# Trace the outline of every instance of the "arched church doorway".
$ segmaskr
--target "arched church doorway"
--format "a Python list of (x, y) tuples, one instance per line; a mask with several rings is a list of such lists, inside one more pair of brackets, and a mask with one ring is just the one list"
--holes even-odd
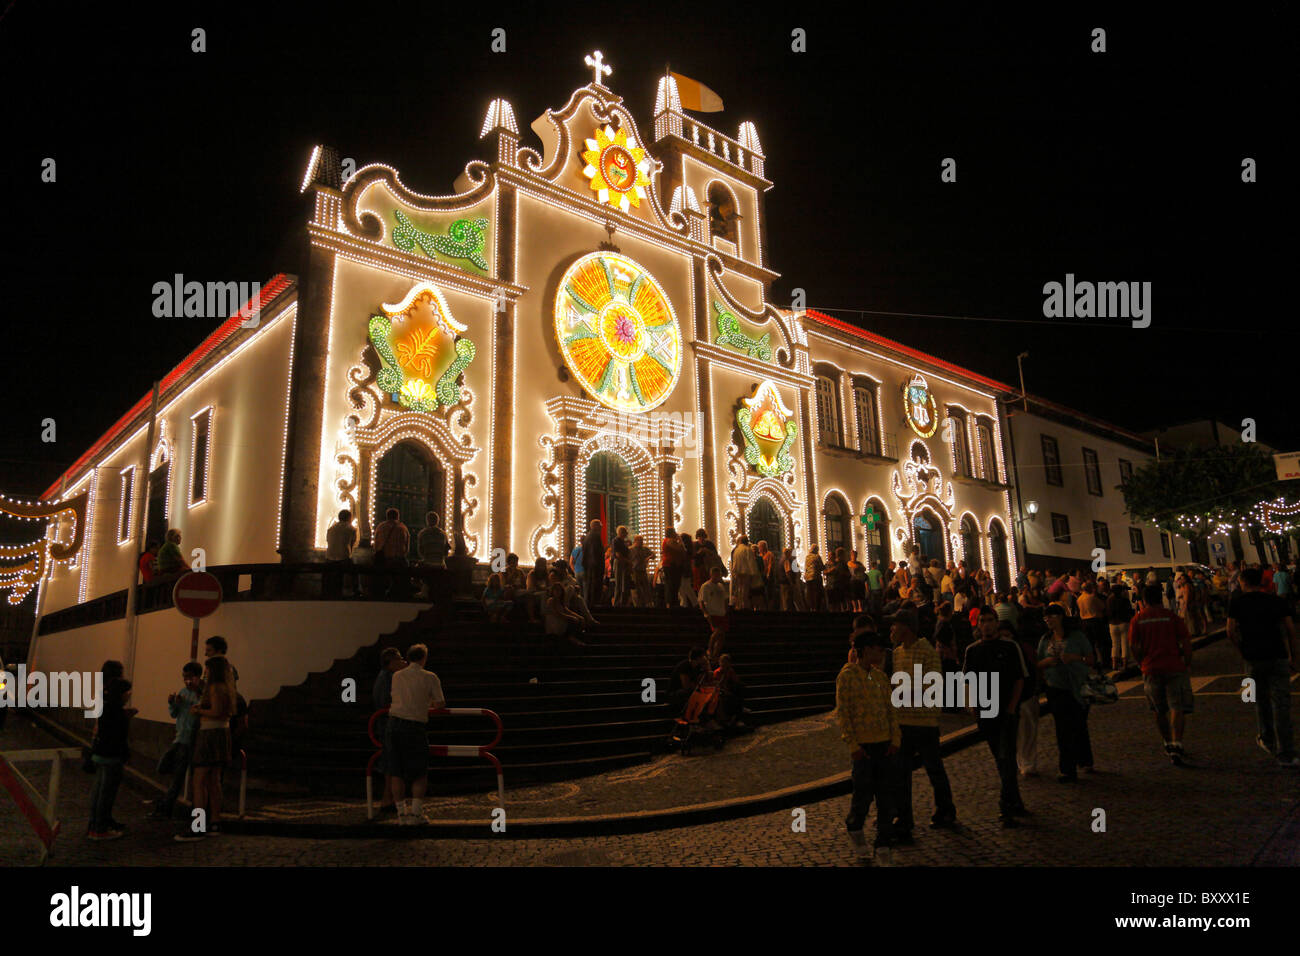
[(868, 501), (863, 513), (863, 525), (866, 550), (865, 559), (870, 562), (874, 561), (877, 567), (883, 571), (891, 559), (889, 520), (886, 516), (883, 504), (876, 498)]
[(391, 507), (399, 510), (402, 522), (412, 531), (408, 558), (415, 559), (417, 534), (426, 524), (426, 514), (431, 511), (438, 514), (443, 528), (447, 528), (447, 516), (444, 512), (444, 488), (445, 474), (429, 450), (421, 443), (411, 440), (405, 440), (393, 446), (379, 462), (377, 473), (374, 514), (371, 527), (376, 527), (385, 520), (386, 511)]
[(994, 563), (994, 583), (997, 590), (1002, 591), (1009, 589), (1011, 582), (1007, 544), (1005, 531), (999, 522), (993, 521), (990, 527), (990, 536), (992, 555)]
[(979, 531), (974, 521), (969, 515), (961, 520), (960, 531), (963, 551), (964, 553), (963, 562), (968, 572), (973, 573), (981, 568), (980, 539)]
[(766, 541), (769, 548), (779, 556), (784, 548), (784, 521), (770, 500), (765, 497), (758, 497), (749, 508), (749, 536), (751, 544), (755, 544), (759, 541)]
[(608, 546), (613, 530), (623, 524), (634, 534), (638, 531), (637, 496), (636, 478), (628, 464), (619, 455), (606, 451), (593, 454), (586, 468), (587, 521), (584, 527), (577, 529), (577, 540), (581, 540), (594, 518), (602, 521), (602, 533)]
[(942, 537), (942, 526), (936, 516), (932, 512), (924, 511), (919, 513), (914, 517), (913, 525), (915, 544), (920, 550), (921, 557), (927, 563), (934, 558), (942, 563), (945, 559), (945, 552)]

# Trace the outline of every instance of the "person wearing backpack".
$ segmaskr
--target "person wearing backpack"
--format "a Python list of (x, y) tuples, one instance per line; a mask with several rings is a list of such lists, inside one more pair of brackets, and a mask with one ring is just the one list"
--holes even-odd
[(1037, 649), (1037, 664), (1054, 718), (1059, 754), (1058, 782), (1077, 783), (1079, 769), (1092, 770), (1093, 756), (1087, 728), (1087, 703), (1082, 694), (1082, 688), (1089, 675), (1090, 665), (1094, 657), (1092, 647), (1081, 631), (1067, 629), (1064, 609), (1058, 604), (1051, 604), (1045, 609), (1043, 618), (1048, 628)]

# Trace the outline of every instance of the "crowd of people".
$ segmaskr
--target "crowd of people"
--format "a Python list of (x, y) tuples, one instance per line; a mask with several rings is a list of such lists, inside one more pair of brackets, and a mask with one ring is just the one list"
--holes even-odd
[[(745, 687), (725, 646), (733, 610), (855, 611), (848, 661), (836, 679), (836, 713), (853, 761), (853, 798), (846, 826), (855, 847), (887, 863), (890, 848), (913, 841), (912, 763), (920, 760), (935, 796), (931, 827), (955, 827), (958, 813), (939, 750), (939, 712), (957, 710), (949, 698), (938, 707), (892, 704), (892, 679), (896, 674), (998, 675), (998, 706), (977, 718), (1000, 777), (999, 820), (1008, 828), (1029, 813), (1020, 796), (1020, 780), (1037, 775), (1040, 695), (1051, 710), (1058, 748), (1057, 780), (1068, 784), (1097, 769), (1087, 719), (1110, 672), (1138, 664), (1166, 757), (1182, 764), (1186, 720), (1195, 707), (1191, 683), (1192, 640), (1222, 618), (1256, 688), (1257, 744), (1283, 767), (1298, 767), (1290, 715), (1289, 680), (1300, 658), (1293, 621), (1296, 593), (1294, 564), (1191, 566), (1163, 575), (1152, 568), (1111, 573), (1074, 569), (1060, 574), (1021, 567), (1013, 582), (1000, 589), (986, 569), (923, 559), (915, 547), (904, 561), (862, 562), (856, 550), (837, 548), (825, 562), (814, 544), (800, 565), (792, 551), (740, 535), (726, 563), (704, 528), (693, 536), (667, 528), (655, 568), (645, 538), (620, 525), (608, 540), (596, 519), (566, 561), (538, 558), (527, 572), (512, 553), (490, 578), (480, 598), (490, 621), (512, 618), (540, 625), (553, 640), (580, 646), (599, 606), (692, 608), (708, 622), (709, 644), (692, 649), (670, 678), (671, 703), (681, 709), (701, 687), (717, 689), (708, 719), (734, 724), (743, 720)], [(231, 729), (242, 714), (222, 638), (209, 638), (206, 662), (183, 667), (184, 687), (168, 698), (177, 738), (158, 768), (174, 777), (156, 812), (169, 819), (188, 768), (195, 781), (194, 805), (208, 812), (207, 836), (220, 833), (221, 771), (231, 760)], [(427, 783), (427, 713), (445, 703), (438, 678), (424, 668), (428, 650), (417, 643), (403, 656), (394, 648), (384, 650), (374, 695), (376, 708), (391, 707), (382, 727), (384, 794), (380, 809), (406, 823), (420, 822)], [(130, 690), (117, 661), (105, 663), (106, 703), (90, 758), (96, 772), (90, 839), (116, 839), (124, 832), (110, 815), (124, 761)], [(369, 585), (372, 595), (407, 596), (415, 579), (408, 572), (409, 531), (392, 508), (371, 542), (360, 540), (346, 510), (329, 530), (327, 556), (337, 572), (372, 564), (390, 572)], [(465, 551), (461, 535), (454, 547), (432, 512), (417, 542), (418, 567), (445, 568)], [(139, 563), (145, 581), (187, 570), (174, 528), (161, 548), (150, 547)], [(862, 824), (873, 800), (878, 807), (875, 848), (867, 849)], [(204, 838), (186, 828), (177, 840)]]
[[(929, 571), (906, 568), (901, 582), (886, 583), (882, 614), (866, 613), (855, 618), (848, 660), (836, 679), (836, 715), (852, 761), (853, 795), (845, 825), (856, 852), (888, 866), (893, 847), (913, 843), (912, 764), (918, 757), (934, 790), (933, 829), (956, 826), (957, 811), (939, 750), (939, 712), (955, 710), (951, 697), (926, 706), (896, 706), (892, 694), (899, 675), (935, 675), (945, 687), (958, 685), (942, 678), (953, 671), (973, 680), (965, 686), (997, 686), (996, 707), (979, 710), (965, 702), (992, 754), (1000, 782), (999, 819), (1004, 827), (1016, 827), (1029, 812), (1020, 796), (1020, 780), (1037, 775), (1040, 695), (1046, 699), (1058, 745), (1058, 782), (1072, 784), (1098, 768), (1088, 724), (1089, 710), (1101, 701), (1106, 669), (1137, 663), (1165, 756), (1176, 765), (1184, 764), (1186, 720), (1194, 709), (1191, 670), (1194, 634), (1208, 629), (1210, 612), (1222, 606), (1228, 634), (1255, 686), (1259, 747), (1283, 768), (1299, 769), (1290, 714), (1290, 679), (1300, 660), (1294, 623), (1294, 568), (1229, 565), (1210, 575), (1191, 568), (1162, 583), (1157, 573), (1102, 575), (1074, 572), (1060, 577), (1022, 569), (1018, 585), (1004, 594), (977, 590), (969, 612), (953, 610), (965, 575), (941, 572), (935, 561)], [(863, 824), (873, 801), (877, 811), (875, 842), (868, 848)], [(940, 604), (935, 608), (932, 582), (937, 576)]]

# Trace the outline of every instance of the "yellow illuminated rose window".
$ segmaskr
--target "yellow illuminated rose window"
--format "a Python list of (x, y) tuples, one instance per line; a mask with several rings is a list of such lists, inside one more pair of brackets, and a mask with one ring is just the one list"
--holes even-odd
[(557, 293), (554, 315), (556, 339), (566, 364), (582, 386), (594, 399), (613, 409), (634, 412), (653, 409), (669, 396), (680, 374), (682, 345), (679, 327), (670, 302), (658, 283), (639, 264), (617, 253), (603, 252), (586, 255), (567, 269)]
[(621, 129), (616, 132), (608, 125), (595, 131), (595, 137), (585, 140), (586, 150), (581, 155), (585, 165), (583, 172), (601, 203), (607, 203), (626, 212), (633, 206), (639, 206), (640, 200), (646, 197), (646, 189), (649, 185), (650, 162), (645, 151)]

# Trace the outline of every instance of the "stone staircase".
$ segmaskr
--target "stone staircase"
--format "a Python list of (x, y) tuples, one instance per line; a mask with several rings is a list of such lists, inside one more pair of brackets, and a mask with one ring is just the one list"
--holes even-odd
[[(365, 732), (380, 649), (424, 641), (430, 648), (429, 668), (439, 675), (450, 707), (483, 707), (499, 713), (506, 731), (494, 751), (503, 764), (508, 787), (558, 780), (606, 771), (648, 760), (667, 741), (674, 715), (667, 704), (671, 671), (692, 645), (708, 643), (707, 625), (697, 612), (598, 608), (599, 625), (587, 631), (588, 647), (556, 649), (547, 643), (538, 626), (488, 623), (477, 604), (459, 604), (449, 616), (432, 609), (297, 686), (282, 688), (274, 699), (252, 701), (247, 749), (251, 786), (274, 791), (359, 795), (364, 792), (364, 768), (373, 750)], [(851, 614), (738, 613), (726, 646), (747, 686), (747, 704), (762, 725), (827, 711), (834, 707), (834, 679), (845, 659)], [(475, 758), (432, 758), (430, 791), (492, 790), (496, 781), (488, 762)], [(488, 718), (439, 716), (430, 722), (432, 743), (479, 745), (490, 742), (496, 730)], [(357, 701), (344, 704), (341, 691), (346, 678), (356, 679)], [(657, 703), (643, 703), (644, 680), (655, 681)]]

